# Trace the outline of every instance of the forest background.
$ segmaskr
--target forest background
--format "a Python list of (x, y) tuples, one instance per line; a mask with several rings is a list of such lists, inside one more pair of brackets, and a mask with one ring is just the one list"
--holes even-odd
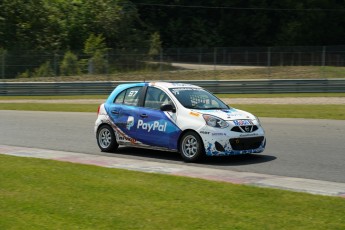
[[(64, 56), (59, 62), (59, 74), (75, 74), (79, 71), (75, 62), (80, 66), (91, 60), (79, 58), (83, 55), (93, 58), (95, 64), (98, 60), (101, 64), (95, 65), (94, 72), (101, 71), (107, 63), (102, 60), (108, 52), (122, 51), (123, 52), (144, 49), (146, 53), (152, 56), (159, 55), (162, 49), (181, 48), (240, 47), (316, 46), (339, 45), (345, 45), (345, 2), (338, 0), (331, 1), (325, 0), (247, 0), (221, 0), (176, 0), (172, 1), (144, 0), (36, 0), (32, 1), (18, 0), (1, 0), (0, 5), (0, 56), (2, 56), (3, 76), (30, 75), (30, 72), (23, 72), (24, 68), (10, 69), (11, 57), (18, 59), (17, 54), (39, 53), (40, 59), (40, 65), (48, 65), (52, 68), (53, 62), (51, 57), (49, 63), (41, 58), (43, 54), (60, 54)], [(38, 68), (36, 62), (31, 68)], [(23, 63), (30, 61), (21, 59)]]

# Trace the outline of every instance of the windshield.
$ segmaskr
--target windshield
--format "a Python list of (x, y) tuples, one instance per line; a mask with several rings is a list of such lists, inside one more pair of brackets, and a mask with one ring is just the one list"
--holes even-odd
[(210, 109), (228, 109), (229, 107), (224, 103), (212, 94), (205, 90), (200, 88), (191, 88), (185, 87), (187, 88), (171, 88), (170, 90), (174, 95), (177, 99), (184, 107), (192, 109), (199, 109), (203, 110)]

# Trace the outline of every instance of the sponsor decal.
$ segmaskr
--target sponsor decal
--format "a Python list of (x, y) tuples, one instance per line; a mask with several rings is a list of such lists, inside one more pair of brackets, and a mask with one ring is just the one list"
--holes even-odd
[(226, 133), (212, 133), (212, 136), (226, 136)]
[(236, 111), (238, 110), (232, 109), (228, 110), (223, 110), (221, 111), (227, 114), (227, 118), (230, 119), (235, 117), (239, 117), (244, 115), (238, 112)]
[(133, 138), (129, 137), (120, 130), (122, 129), (119, 129), (110, 119), (108, 115), (107, 119), (107, 123), (111, 125), (112, 127), (116, 132), (117, 139), (118, 138), (121, 142), (121, 140), (124, 141), (124, 140), (129, 141), (133, 144), (137, 143), (137, 140)]
[(176, 86), (188, 87), (192, 86), (190, 84), (182, 83), (171, 83), (171, 85)]
[(231, 110), (226, 109), (225, 110), (221, 110), (221, 111), (226, 113), (229, 114), (236, 112), (236, 110), (234, 109), (229, 109)]
[(130, 128), (134, 126), (134, 117), (133, 116), (129, 116), (127, 120), (126, 127), (129, 131), (130, 129)]
[(256, 133), (252, 134), (241, 134), (240, 137), (245, 137), (254, 136), (258, 136), (258, 134), (254, 134)]
[(138, 141), (136, 139), (125, 136), (124, 137), (122, 133), (120, 137), (119, 135), (119, 141), (129, 141), (133, 144), (134, 144)]
[(210, 134), (210, 132), (202, 131), (199, 132), (202, 134), (206, 134), (206, 135)]
[(128, 97), (135, 97), (135, 95), (139, 92), (136, 90), (132, 90), (134, 91), (130, 91), (128, 95)]
[(196, 112), (192, 112), (192, 110), (189, 114), (193, 116), (199, 117), (200, 115), (200, 114)]
[(230, 119), (235, 117), (239, 117), (243, 115), (236, 113), (238, 114), (233, 114), (229, 115), (228, 113), (227, 118)]
[(140, 119), (139, 121), (138, 119), (137, 129), (147, 130), (147, 132), (150, 132), (156, 130), (163, 132), (165, 132), (167, 127), (167, 122), (164, 122), (162, 123), (158, 121), (154, 121), (153, 123), (147, 123)]
[(253, 125), (253, 122), (250, 120), (234, 120), (233, 122), (236, 126), (240, 126)]
[(178, 95), (180, 95), (178, 94), (182, 91), (203, 91), (203, 90), (199, 88), (195, 88), (191, 87), (189, 88), (185, 87), (187, 88), (175, 88), (171, 90), (173, 94)]

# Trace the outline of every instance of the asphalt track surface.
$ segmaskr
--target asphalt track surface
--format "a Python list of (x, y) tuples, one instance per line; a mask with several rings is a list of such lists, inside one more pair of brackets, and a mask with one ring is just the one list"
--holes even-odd
[[(329, 181), (345, 183), (345, 121), (308, 119), (261, 118), (267, 136), (268, 144), (264, 153), (256, 155), (225, 157), (214, 157), (197, 164), (187, 164), (198, 167), (219, 169), (235, 171), (260, 173), (273, 175)], [(96, 113), (43, 112), (19, 111), (0, 111), (0, 144), (4, 145), (28, 147), (74, 152), (141, 160), (174, 164), (185, 165), (178, 153), (167, 152), (129, 148), (120, 148), (118, 153), (102, 153), (98, 148), (93, 130)]]

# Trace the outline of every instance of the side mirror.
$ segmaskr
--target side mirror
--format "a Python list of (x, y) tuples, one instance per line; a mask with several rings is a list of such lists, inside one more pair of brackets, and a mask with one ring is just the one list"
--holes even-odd
[(160, 110), (163, 111), (167, 111), (170, 112), (168, 111), (175, 113), (176, 111), (176, 109), (173, 105), (169, 104), (163, 104), (162, 106), (161, 104)]

